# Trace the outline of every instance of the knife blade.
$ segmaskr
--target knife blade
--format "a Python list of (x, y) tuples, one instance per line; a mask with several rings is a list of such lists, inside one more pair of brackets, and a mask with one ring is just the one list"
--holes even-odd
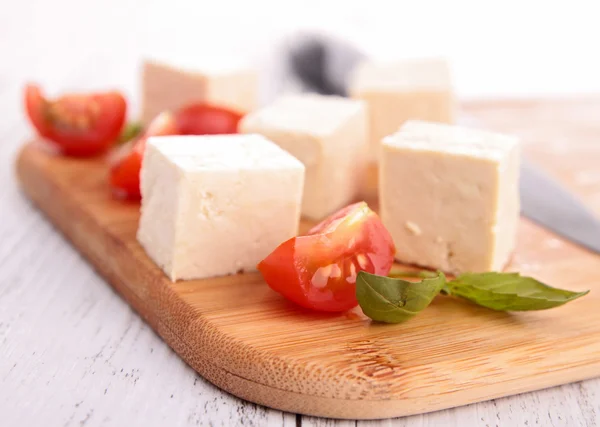
[(548, 228), (558, 234), (595, 252), (600, 253), (600, 221), (587, 209), (585, 205), (564, 187), (524, 159), (521, 164), (520, 175), (521, 212), (528, 218), (539, 224)]
[[(582, 202), (561, 185), (537, 167), (523, 159), (521, 166), (520, 182), (521, 214), (563, 237), (599, 254), (600, 252), (600, 220), (593, 215)], [(297, 38), (297, 42), (290, 47), (287, 60), (292, 73), (304, 86), (306, 90), (328, 95), (348, 96), (347, 85), (351, 71), (365, 56), (355, 48), (337, 39), (316, 35), (305, 35)]]

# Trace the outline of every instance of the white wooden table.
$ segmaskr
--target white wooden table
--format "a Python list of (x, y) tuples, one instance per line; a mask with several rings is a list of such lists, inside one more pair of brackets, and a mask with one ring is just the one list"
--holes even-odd
[[(18, 148), (32, 133), (24, 118), (21, 107), (21, 89), (26, 80), (38, 80), (53, 93), (78, 88), (121, 87), (134, 101), (137, 96), (137, 66), (140, 56), (151, 46), (161, 44), (167, 47), (175, 40), (215, 30), (215, 19), (207, 19), (202, 8), (203, 2), (160, 7), (147, 1), (125, 0), (106, 0), (96, 3), (72, 0), (36, 1), (2, 2), (0, 17), (0, 196), (0, 426), (183, 426), (206, 425), (307, 426), (523, 426), (594, 426), (600, 423), (600, 380), (592, 380), (551, 389), (419, 416), (375, 422), (333, 421), (288, 414), (244, 402), (215, 388), (182, 362), (96, 273), (19, 191), (13, 175), (12, 164)], [(268, 40), (290, 22), (273, 23), (260, 35), (247, 35), (250, 41)], [(212, 17), (225, 16), (244, 32), (251, 30), (252, 25), (238, 25), (242, 18), (229, 15), (230, 5), (224, 4)], [(187, 30), (178, 25), (177, 17), (186, 22)], [(192, 41), (201, 45), (204, 39), (200, 35)], [(246, 37), (233, 31), (234, 38)], [(171, 18), (159, 18), (169, 11)], [(232, 33), (230, 27), (221, 34)]]

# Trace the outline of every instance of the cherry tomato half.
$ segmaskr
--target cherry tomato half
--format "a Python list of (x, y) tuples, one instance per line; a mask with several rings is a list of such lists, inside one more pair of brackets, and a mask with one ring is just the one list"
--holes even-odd
[(126, 112), (126, 102), (123, 96), (117, 92), (96, 93), (84, 95), (80, 94), (72, 94), (63, 96), (55, 100), (46, 99), (38, 86), (29, 84), (26, 88), (25, 95), (25, 104), (28, 117), (40, 135), (48, 140), (59, 148), (63, 154), (71, 156), (84, 157), (100, 154), (115, 143), (125, 122)]
[(332, 215), (310, 230), (308, 235), (295, 237), (283, 243), (261, 262), (258, 267), (268, 285), (283, 296), (301, 306), (318, 311), (337, 312), (348, 310), (357, 305), (355, 286), (357, 273), (362, 270), (379, 275), (387, 275), (392, 267), (395, 251), (393, 240), (377, 214), (371, 210), (364, 201), (349, 206)]
[(155, 118), (141, 137), (130, 142), (127, 146), (119, 147), (118, 151), (114, 157), (110, 160), (110, 183), (114, 196), (120, 199), (140, 200), (140, 173), (143, 155), (147, 139), (152, 136), (160, 136), (173, 135), (177, 134), (177, 130), (174, 117), (171, 113), (165, 112), (160, 114)]
[(181, 108), (175, 115), (176, 125), (180, 135), (202, 135), (225, 134), (233, 134), (237, 133), (238, 123), (241, 119), (242, 115), (236, 112), (220, 107), (206, 104), (194, 104)]
[(238, 123), (243, 116), (238, 113), (221, 107), (205, 104), (193, 104), (182, 108), (174, 113), (165, 112), (156, 117), (142, 136), (133, 146), (131, 150), (122, 155), (112, 164), (110, 181), (113, 192), (118, 198), (137, 200), (141, 198), (139, 177), (146, 138), (151, 136), (229, 134), (237, 133)]

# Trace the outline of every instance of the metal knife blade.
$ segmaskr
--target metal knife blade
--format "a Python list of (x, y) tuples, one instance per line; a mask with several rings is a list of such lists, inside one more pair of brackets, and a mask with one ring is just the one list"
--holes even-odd
[(561, 185), (532, 164), (524, 160), (521, 165), (520, 174), (521, 211), (528, 218), (550, 229), (558, 234), (591, 250), (600, 253), (600, 222), (586, 207), (582, 202)]
[[(520, 178), (521, 211), (523, 215), (560, 235), (593, 251), (600, 253), (600, 221), (570, 192), (535, 166), (524, 160), (521, 165)], [(325, 94), (347, 96), (347, 82), (352, 69), (364, 56), (360, 51), (339, 40), (317, 35), (305, 35), (298, 38), (296, 44), (291, 47), (288, 53), (289, 67), (294, 75), (303, 83), (307, 90)]]

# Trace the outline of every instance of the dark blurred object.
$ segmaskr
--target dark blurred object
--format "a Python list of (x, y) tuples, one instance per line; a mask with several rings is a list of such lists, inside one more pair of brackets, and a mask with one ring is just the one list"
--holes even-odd
[(355, 66), (366, 56), (349, 44), (331, 37), (322, 35), (298, 35), (290, 48), (288, 58), (292, 72), (303, 83), (307, 90), (326, 95), (348, 96), (347, 88), (350, 75)]

